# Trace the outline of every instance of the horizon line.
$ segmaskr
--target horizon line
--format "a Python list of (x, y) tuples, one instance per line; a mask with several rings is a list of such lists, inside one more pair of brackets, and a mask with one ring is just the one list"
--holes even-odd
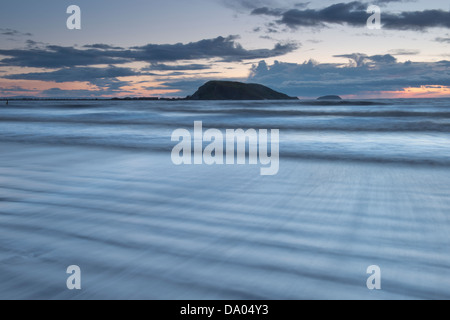
[[(236, 99), (224, 100), (189, 100), (186, 96), (185, 98), (175, 97), (170, 98), (168, 97), (109, 97), (91, 98), (87, 97), (83, 98), (72, 98), (54, 97), (56, 98), (48, 97), (0, 97), (0, 101), (287, 101), (285, 100), (271, 100), (267, 99), (257, 100), (240, 100)], [(446, 97), (432, 97), (426, 98), (422, 97), (414, 98), (352, 98), (344, 99), (341, 101), (354, 101), (377, 100), (418, 100), (441, 99), (450, 99), (450, 96)], [(317, 100), (318, 98), (304, 98), (296, 97), (299, 99), (296, 101), (309, 100)]]

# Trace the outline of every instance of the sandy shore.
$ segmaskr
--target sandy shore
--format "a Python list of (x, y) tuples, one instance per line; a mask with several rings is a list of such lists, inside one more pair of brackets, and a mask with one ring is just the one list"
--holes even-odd
[[(259, 176), (259, 166), (177, 167), (170, 162), (170, 154), (150, 154), (142, 152), (105, 150), (77, 147), (50, 147), (0, 143), (0, 299), (303, 299), (345, 299), (450, 298), (450, 216), (450, 170), (440, 167), (410, 166), (281, 159), (279, 175), (272, 177)], [(82, 270), (82, 291), (66, 290), (66, 267), (78, 264)], [(368, 291), (366, 268), (371, 265), (380, 265), (382, 272), (382, 291)]]

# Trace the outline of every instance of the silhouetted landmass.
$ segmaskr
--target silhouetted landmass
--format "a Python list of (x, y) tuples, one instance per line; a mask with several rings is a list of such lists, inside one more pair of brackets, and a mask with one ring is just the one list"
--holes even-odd
[(344, 100), (339, 96), (335, 95), (329, 95), (321, 97), (320, 97), (316, 100), (321, 101), (340, 101)]
[(247, 84), (239, 82), (223, 81), (210, 81), (198, 89), (198, 91), (191, 96), (186, 98), (189, 100), (298, 100), (298, 98), (289, 96), (285, 94), (273, 90), (265, 86), (258, 84)]

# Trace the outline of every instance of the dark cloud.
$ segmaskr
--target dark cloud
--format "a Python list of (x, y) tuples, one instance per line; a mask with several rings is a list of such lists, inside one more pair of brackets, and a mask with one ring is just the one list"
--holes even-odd
[[(336, 24), (347, 25), (357, 27), (365, 27), (370, 14), (367, 14), (368, 4), (356, 1), (348, 3), (342, 3), (334, 4), (323, 9), (308, 9), (302, 10), (298, 9), (294, 9), (281, 12), (277, 9), (272, 9), (265, 7), (254, 9), (252, 15), (263, 15), (276, 16), (276, 23), (286, 25), (291, 28), (306, 27), (323, 27), (329, 24)], [(425, 10), (423, 11), (407, 11), (396, 14), (393, 13), (383, 12), (382, 17), (383, 28), (395, 30), (424, 30), (435, 27), (450, 28), (450, 11), (436, 10)], [(380, 3), (394, 2), (392, 1), (377, 1)], [(404, 1), (394, 1), (398, 2)]]
[[(68, 91), (56, 89), (44, 92), (44, 96), (68, 97), (113, 95), (123, 91), (124, 87), (132, 85), (131, 82), (118, 79), (135, 76), (160, 76), (159, 81), (164, 82), (163, 87), (179, 90), (181, 95), (185, 94), (192, 94), (198, 83), (207, 81), (206, 77), (211, 77), (212, 72), (208, 73), (204, 71), (210, 69), (214, 65), (210, 63), (201, 64), (197, 63), (187, 64), (188, 60), (209, 60), (227, 62), (240, 62), (248, 60), (262, 59), (280, 56), (293, 51), (299, 47), (295, 43), (276, 44), (273, 49), (259, 49), (247, 50), (238, 43), (236, 36), (202, 40), (197, 42), (159, 45), (152, 44), (124, 49), (119, 47), (101, 44), (87, 45), (81, 48), (50, 45), (31, 41), (27, 42), (28, 49), (0, 50), (0, 54), (3, 58), (0, 62), (0, 66), (10, 66), (43, 68), (56, 70), (50, 71), (3, 75), (2, 78), (13, 80), (33, 80), (48, 81), (60, 83), (69, 82), (87, 82), (96, 87), (91, 95), (87, 90)], [(188, 79), (184, 88), (182, 82), (173, 82), (169, 77), (178, 76), (185, 76), (188, 71), (201, 71), (202, 79), (194, 82)], [(148, 62), (150, 66), (139, 71), (128, 68), (119, 65), (133, 62)], [(170, 74), (158, 75), (150, 71), (170, 71)], [(95, 67), (98, 65), (106, 65), (106, 67)]]
[(436, 10), (427, 10), (423, 11), (403, 12), (398, 15), (390, 14), (383, 14), (382, 19), (384, 27), (388, 29), (407, 30), (423, 30), (435, 27), (450, 28), (450, 11)]
[(99, 79), (94, 79), (89, 82), (99, 88), (103, 91), (108, 91), (108, 94), (118, 93), (122, 93), (124, 92), (123, 87), (129, 86), (133, 84), (132, 83), (128, 81), (123, 81), (116, 78), (97, 78)]
[(438, 85), (445, 86), (450, 86), (450, 61), (443, 61), (432, 63), (407, 62), (403, 63), (398, 62), (391, 55), (379, 55), (371, 56), (358, 53), (356, 54), (340, 55), (340, 57), (348, 58), (351, 63), (343, 64), (321, 64), (313, 61), (309, 61), (302, 64), (297, 64), (277, 62), (269, 67), (263, 60), (258, 66), (254, 66), (248, 81), (260, 83), (294, 96), (304, 96), (314, 97), (331, 94), (341, 95), (360, 94), (368, 92), (391, 91), (401, 90), (407, 87), (414, 87)]
[(210, 64), (198, 64), (176, 65), (171, 65), (155, 63), (146, 68), (142, 69), (144, 71), (191, 71), (206, 70), (211, 68), (213, 66)]
[(125, 58), (126, 54), (122, 52), (94, 49), (81, 50), (71, 47), (66, 47), (49, 45), (42, 48), (20, 49), (4, 50), (0, 50), (0, 55), (8, 57), (0, 61), (0, 66), (14, 66), (25, 67), (48, 68), (52, 69), (59, 68), (108, 64), (119, 64), (133, 61), (129, 58)]
[(0, 35), (15, 37), (26, 36), (34, 36), (30, 33), (23, 33), (17, 30), (6, 28), (0, 28)]
[[(304, 9), (308, 7), (312, 2), (299, 2), (295, 3), (291, 0), (217, 0), (227, 7), (234, 9), (238, 11), (245, 11), (252, 10), (264, 7), (281, 8), (290, 8), (294, 7), (300, 9)], [(368, 3), (380, 6), (385, 6), (391, 3), (408, 3), (417, 2), (417, 0), (372, 0)]]
[(281, 9), (273, 9), (266, 7), (263, 7), (255, 9), (252, 11), (252, 15), (263, 15), (276, 16), (280, 16), (282, 15), (284, 11)]
[(435, 39), (435, 41), (443, 43), (450, 43), (450, 38), (445, 38), (439, 37)]
[(105, 44), (94, 44), (92, 45), (86, 45), (82, 47), (85, 48), (92, 49), (109, 50), (123, 50), (124, 48), (116, 46), (113, 46)]
[(117, 78), (143, 75), (143, 73), (134, 71), (133, 69), (127, 68), (123, 68), (112, 66), (105, 68), (78, 67), (68, 68), (64, 68), (56, 71), (18, 74), (4, 76), (5, 79), (18, 80), (31, 80), (50, 81), (59, 83), (70, 82), (88, 82), (92, 85), (96, 86), (102, 92), (103, 95), (121, 92), (123, 87), (131, 85), (131, 82), (120, 80)]
[(325, 26), (325, 23), (339, 23), (341, 24), (346, 23), (352, 25), (359, 25), (363, 22), (365, 24), (367, 20), (367, 5), (357, 2), (352, 2), (350, 3), (342, 3), (333, 5), (321, 10), (309, 9), (304, 10), (296, 9), (281, 11), (277, 9), (270, 9), (267, 7), (259, 8), (252, 11), (252, 15), (265, 15), (276, 16), (281, 19), (276, 21), (281, 24), (284, 24), (292, 28), (301, 27), (308, 27)]
[(401, 49), (397, 49), (395, 50), (390, 50), (389, 53), (395, 56), (415, 55), (419, 55), (420, 54), (420, 50), (413, 50)]
[(369, 56), (365, 54), (358, 53), (354, 53), (352, 54), (340, 55), (336, 55), (333, 57), (347, 58), (350, 60), (350, 64), (353, 66), (359, 67), (366, 66), (371, 66), (385, 64), (383, 65), (390, 64), (395, 64), (397, 61), (397, 59), (391, 55), (387, 54), (388, 55), (379, 55)]
[(28, 48), (36, 48), (48, 46), (49, 44), (28, 39), (25, 43)]
[(142, 75), (142, 73), (134, 71), (133, 69), (110, 66), (106, 68), (79, 67), (69, 68), (64, 68), (56, 71), (19, 74), (4, 76), (5, 79), (24, 80), (31, 80), (52, 81), (60, 83), (65, 82), (70, 82), (74, 81), (79, 82), (92, 82), (97, 79), (136, 76)]
[(278, 44), (272, 49), (265, 49), (245, 50), (237, 41), (237, 36), (229, 36), (203, 40), (197, 42), (159, 45), (153, 44), (125, 49), (99, 44), (87, 46), (82, 49), (50, 45), (40, 48), (35, 47), (27, 49), (0, 50), (0, 55), (7, 57), (0, 61), (0, 66), (12, 66), (46, 68), (63, 68), (81, 66), (120, 64), (131, 62), (148, 62), (152, 63), (167, 62), (175, 62), (181, 60), (214, 59), (233, 62), (256, 59), (262, 59), (284, 55), (297, 49), (299, 45), (292, 43)]
[(239, 11), (248, 12), (246, 11), (266, 6), (280, 7), (284, 7), (288, 5), (293, 1), (283, 0), (219, 0), (222, 4), (229, 8)]
[(281, 56), (291, 52), (298, 48), (297, 44), (291, 43), (283, 44), (279, 43), (272, 49), (264, 49), (246, 50), (237, 42), (238, 36), (230, 36), (225, 38), (221, 37), (203, 40), (186, 44), (178, 43), (180, 44), (160, 45), (151, 44), (141, 47), (137, 47), (131, 48), (134, 50), (133, 55), (136, 60), (150, 62), (163, 62), (183, 60), (212, 59), (217, 58), (223, 61), (232, 62)]

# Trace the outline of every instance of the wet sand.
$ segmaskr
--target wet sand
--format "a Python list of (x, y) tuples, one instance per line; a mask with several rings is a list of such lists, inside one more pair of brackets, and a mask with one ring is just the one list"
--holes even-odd
[[(278, 176), (260, 177), (258, 166), (173, 166), (169, 154), (99, 148), (0, 143), (0, 299), (351, 299), (450, 299), (450, 216), (450, 171), (445, 167), (433, 166), (302, 160), (282, 157)], [(68, 265), (80, 265), (82, 272), (82, 291), (69, 291), (66, 287)], [(380, 265), (382, 272), (382, 291), (368, 291), (366, 268), (371, 265)]]

